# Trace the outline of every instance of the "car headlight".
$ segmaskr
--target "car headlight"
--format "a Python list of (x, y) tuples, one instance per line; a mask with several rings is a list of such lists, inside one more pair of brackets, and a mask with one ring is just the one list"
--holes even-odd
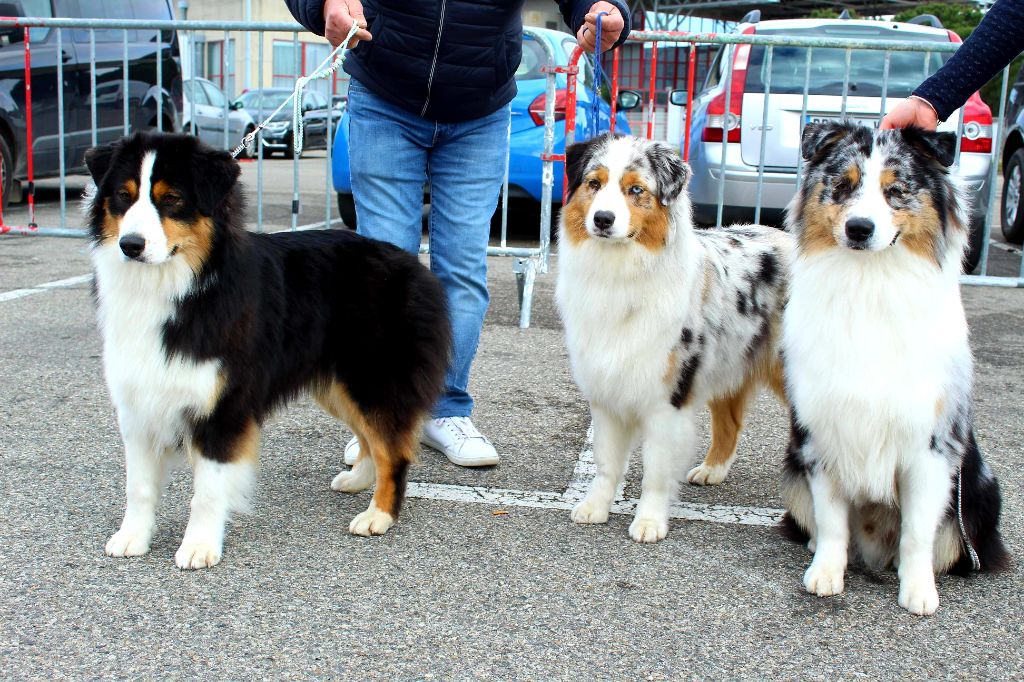
[(268, 131), (275, 132), (282, 132), (286, 130), (290, 127), (290, 121), (274, 121), (269, 123), (265, 126)]

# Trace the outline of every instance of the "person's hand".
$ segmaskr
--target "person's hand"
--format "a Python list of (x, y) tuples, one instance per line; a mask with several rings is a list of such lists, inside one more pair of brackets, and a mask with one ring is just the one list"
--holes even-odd
[(900, 103), (882, 119), (880, 129), (888, 129), (903, 128), (913, 125), (933, 132), (938, 126), (937, 114), (934, 108), (925, 100), (917, 97), (911, 96)]
[(579, 44), (585, 52), (594, 52), (595, 48), (597, 16), (599, 12), (608, 12), (606, 16), (601, 17), (601, 34), (602, 44), (600, 48), (602, 52), (611, 48), (619, 38), (625, 25), (624, 20), (617, 7), (610, 2), (600, 1), (594, 3), (585, 17), (584, 23), (576, 35)]
[(372, 36), (368, 30), (360, 0), (325, 0), (323, 10), (325, 22), (325, 36), (332, 46), (336, 47), (345, 39), (354, 23), (360, 27), (349, 42), (348, 49), (354, 48), (359, 41), (372, 41)]

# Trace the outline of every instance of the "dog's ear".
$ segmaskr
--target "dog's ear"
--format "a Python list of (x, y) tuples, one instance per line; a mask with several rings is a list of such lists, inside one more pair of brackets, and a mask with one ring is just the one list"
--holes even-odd
[(96, 146), (86, 151), (85, 156), (85, 163), (95, 184), (100, 185), (110, 167), (115, 153), (120, 150), (124, 143), (124, 139), (120, 139), (111, 143)]
[(565, 166), (568, 183), (568, 200), (572, 197), (576, 190), (582, 183), (586, 167), (592, 156), (598, 137), (586, 141), (570, 145), (566, 150), (566, 159)]
[(649, 148), (647, 152), (657, 184), (658, 197), (664, 206), (674, 202), (686, 187), (691, 175), (690, 165), (683, 161), (674, 147), (664, 143), (654, 143)]
[[(805, 126), (801, 141), (801, 154), (804, 160), (814, 163), (826, 157), (837, 144), (849, 136), (855, 135), (862, 131), (860, 126), (843, 122), (813, 122)], [(862, 132), (867, 132), (865, 128)]]
[(204, 216), (213, 216), (218, 208), (222, 205), (236, 183), (240, 174), (240, 167), (229, 152), (215, 150), (200, 144), (193, 155), (193, 164), (192, 173), (197, 207)]
[(956, 145), (956, 134), (949, 132), (934, 132), (911, 126), (900, 130), (904, 141), (927, 158), (947, 168), (953, 165), (955, 159)]

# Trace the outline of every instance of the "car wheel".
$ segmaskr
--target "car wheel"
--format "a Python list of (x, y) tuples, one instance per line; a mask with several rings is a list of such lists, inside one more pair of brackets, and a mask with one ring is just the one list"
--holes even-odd
[(0, 134), (0, 186), (2, 193), (2, 210), (6, 213), (10, 200), (11, 194), (13, 190), (13, 163), (11, 151), (4, 137)]
[(1016, 150), (1007, 163), (1004, 172), (1004, 182), (1001, 205), (1001, 220), (1002, 232), (1007, 241), (1017, 244), (1024, 242), (1024, 206), (1022, 206), (1022, 181), (1024, 181), (1024, 148)]
[[(250, 140), (246, 141), (239, 155), (239, 158), (251, 159), (256, 157), (256, 153), (258, 141), (255, 136)], [(251, 133), (255, 130), (255, 126), (249, 126), (244, 130), (243, 138)]]
[(346, 227), (351, 230), (356, 230), (356, 215), (354, 198), (353, 194), (338, 192), (338, 207), (340, 216)]

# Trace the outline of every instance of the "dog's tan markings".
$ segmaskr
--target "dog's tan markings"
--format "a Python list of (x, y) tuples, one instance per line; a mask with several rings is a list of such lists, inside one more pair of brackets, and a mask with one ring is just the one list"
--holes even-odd
[(663, 378), (663, 382), (670, 387), (674, 384), (678, 371), (678, 354), (676, 350), (673, 350), (669, 353), (666, 372)]
[(883, 190), (883, 191), (891, 185), (898, 181), (897, 175), (894, 169), (890, 168), (884, 168), (880, 174), (880, 184)]
[(824, 186), (820, 183), (808, 193), (808, 198), (802, 207), (803, 223), (803, 229), (799, 236), (799, 248), (804, 255), (811, 255), (837, 246), (834, 234), (834, 229), (842, 212), (842, 207), (832, 203), (822, 203), (821, 198)]
[(170, 218), (162, 218), (162, 225), (170, 249), (182, 255), (193, 271), (199, 272), (209, 257), (212, 248), (214, 229), (212, 219), (200, 215), (194, 224)]
[(595, 192), (588, 184), (594, 180), (599, 181), (602, 187), (608, 182), (608, 170), (602, 167), (596, 169), (585, 176), (579, 187), (575, 190), (571, 199), (562, 209), (562, 216), (566, 234), (573, 244), (579, 244), (588, 238), (589, 234), (586, 228), (586, 220)]
[(741, 387), (731, 394), (710, 401), (709, 406), (712, 430), (710, 446), (704, 461), (704, 467), (715, 468), (727, 465), (735, 454), (740, 432), (743, 426), (743, 421), (747, 403), (756, 385), (754, 381), (749, 379)]
[[(663, 248), (667, 242), (670, 220), (670, 210), (657, 199), (639, 173), (635, 171), (628, 171), (620, 178), (620, 188), (627, 201), (630, 211), (630, 225), (634, 241), (649, 250), (655, 251)], [(629, 193), (632, 187), (640, 187), (643, 191), (636, 195)]]
[(917, 196), (922, 208), (915, 211), (904, 209), (894, 210), (893, 215), (893, 224), (900, 232), (899, 240), (909, 251), (930, 262), (937, 266), (941, 265), (939, 258), (939, 240), (941, 236), (941, 226), (938, 214), (930, 197), (927, 192), (922, 192)]
[(151, 192), (155, 204), (159, 204), (169, 192), (173, 191), (173, 189), (165, 180), (159, 180), (154, 183)]
[(133, 179), (127, 179), (122, 184), (120, 189), (130, 194), (131, 198), (131, 204), (138, 200), (138, 183)]
[(850, 187), (857, 187), (861, 180), (861, 171), (858, 165), (854, 164), (847, 168), (844, 174), (844, 177), (849, 184)]
[(414, 460), (417, 435), (415, 427), (397, 431), (386, 426), (384, 419), (363, 411), (340, 382), (332, 382), (314, 392), (316, 400), (329, 414), (345, 422), (357, 437), (360, 444), (360, 457), (372, 456), (376, 471), (376, 485), (373, 497), (373, 506), (397, 518), (404, 496), (408, 466)]
[(120, 230), (120, 218), (113, 216), (109, 210), (109, 199), (104, 197), (102, 206), (104, 214), (101, 230), (102, 236), (102, 241), (118, 241)]

